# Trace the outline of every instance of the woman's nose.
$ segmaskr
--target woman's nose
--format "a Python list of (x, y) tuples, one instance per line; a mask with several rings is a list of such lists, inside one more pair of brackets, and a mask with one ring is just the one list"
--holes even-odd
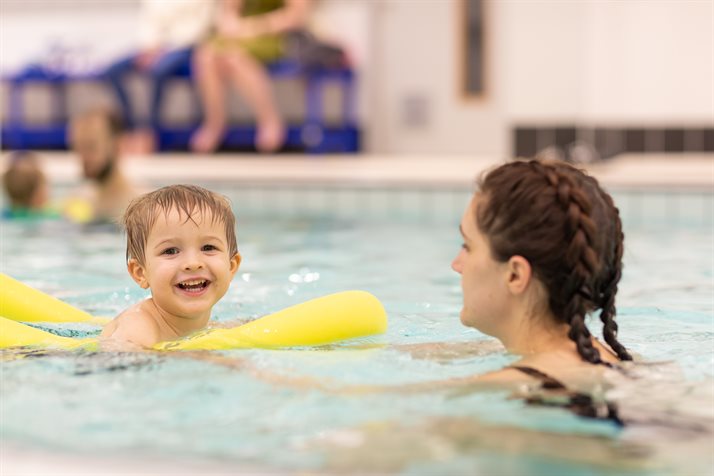
[(463, 254), (463, 250), (461, 250), (454, 259), (451, 264), (452, 269), (459, 274), (463, 273), (462, 272), (463, 267), (461, 258)]

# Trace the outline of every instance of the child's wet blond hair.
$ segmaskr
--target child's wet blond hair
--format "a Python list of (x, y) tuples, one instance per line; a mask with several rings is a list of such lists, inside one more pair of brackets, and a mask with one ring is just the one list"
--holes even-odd
[(126, 255), (127, 261), (132, 258), (138, 260), (143, 266), (145, 258), (145, 248), (149, 234), (161, 212), (167, 215), (174, 209), (186, 217), (186, 221), (194, 221), (194, 215), (198, 213), (205, 216), (206, 212), (210, 212), (212, 221), (224, 224), (230, 258), (238, 253), (235, 229), (235, 218), (229, 200), (224, 196), (195, 185), (170, 185), (143, 195), (133, 200), (127, 208), (121, 220), (127, 236), (127, 246)]

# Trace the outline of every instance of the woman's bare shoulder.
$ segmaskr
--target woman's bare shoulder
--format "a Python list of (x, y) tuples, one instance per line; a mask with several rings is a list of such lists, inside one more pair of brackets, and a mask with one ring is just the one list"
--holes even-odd
[(531, 384), (539, 382), (536, 378), (516, 369), (512, 367), (503, 367), (505, 368), (479, 375), (473, 377), (474, 382), (479, 384), (509, 387), (520, 386), (526, 384)]

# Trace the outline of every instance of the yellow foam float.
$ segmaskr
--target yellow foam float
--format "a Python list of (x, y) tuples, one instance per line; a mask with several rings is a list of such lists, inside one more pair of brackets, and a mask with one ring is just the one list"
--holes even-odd
[(64, 200), (60, 207), (59, 207), (65, 217), (74, 223), (85, 224), (92, 222), (94, 218), (94, 210), (90, 202), (84, 199), (72, 197)]
[(0, 316), (17, 321), (30, 322), (82, 322), (94, 324), (104, 324), (110, 320), (106, 318), (95, 317), (68, 304), (22, 283), (0, 272)]
[[(348, 339), (384, 333), (387, 327), (387, 317), (383, 307), (376, 297), (366, 291), (344, 291), (304, 302), (233, 328), (204, 330), (180, 340), (158, 343), (153, 348), (157, 350), (223, 350), (243, 348), (273, 348), (324, 345)], [(107, 319), (96, 318), (61, 301), (23, 284), (6, 275), (0, 273), (0, 348), (23, 347), (47, 347), (65, 349), (97, 349), (98, 340), (94, 338), (80, 339), (60, 336), (17, 322), (79, 322), (103, 324)]]

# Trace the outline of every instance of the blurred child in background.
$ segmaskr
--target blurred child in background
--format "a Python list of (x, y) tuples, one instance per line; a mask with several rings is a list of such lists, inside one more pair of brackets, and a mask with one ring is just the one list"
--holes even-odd
[(3, 187), (9, 201), (9, 206), (2, 211), (3, 218), (54, 218), (59, 217), (58, 213), (49, 207), (49, 185), (38, 158), (33, 152), (14, 152), (10, 157), (8, 166), (3, 175)]

